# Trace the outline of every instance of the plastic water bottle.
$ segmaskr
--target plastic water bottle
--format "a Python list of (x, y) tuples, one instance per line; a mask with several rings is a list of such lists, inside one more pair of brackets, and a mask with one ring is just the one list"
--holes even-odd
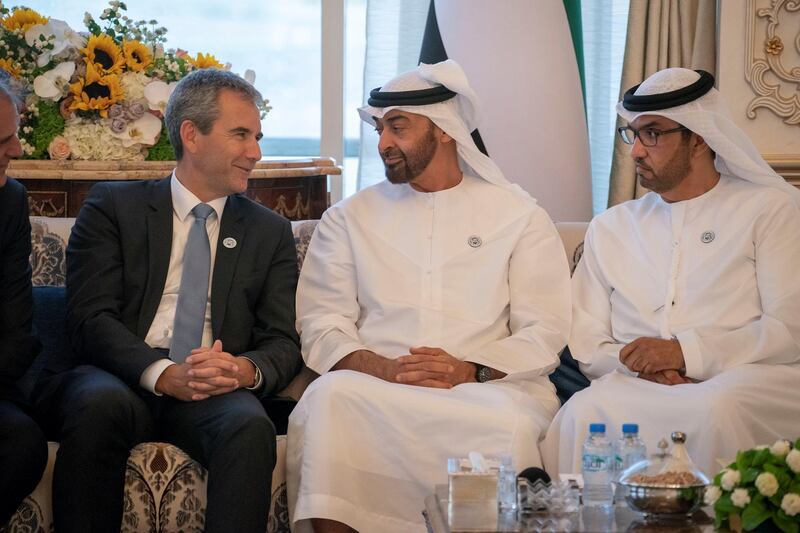
[(609, 507), (613, 505), (613, 491), (611, 483), (612, 477), (612, 445), (605, 435), (605, 424), (599, 423), (594, 423), (589, 426), (589, 433), (583, 445), (582, 466), (582, 471), (584, 483), (583, 494), (583, 506), (588, 507), (594, 507), (598, 506)]
[(638, 424), (629, 424), (622, 425), (622, 437), (615, 442), (614, 451), (615, 466), (614, 471), (614, 479), (619, 481), (622, 472), (634, 464), (647, 458), (647, 453), (645, 444), (638, 435)]
[(511, 455), (502, 455), (498, 473), (497, 498), (500, 511), (515, 511), (517, 508), (517, 476)]

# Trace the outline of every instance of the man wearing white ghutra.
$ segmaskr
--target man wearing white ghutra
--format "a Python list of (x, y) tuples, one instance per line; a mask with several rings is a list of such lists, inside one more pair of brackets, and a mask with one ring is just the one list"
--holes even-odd
[(571, 398), (554, 419), (541, 449), (549, 473), (580, 471), (581, 446), (590, 422), (605, 422), (615, 433), (625, 422), (636, 422), (649, 449), (654, 450), (659, 439), (676, 429), (688, 433), (687, 447), (696, 464), (711, 476), (721, 468), (717, 460), (733, 460), (737, 451), (784, 438), (797, 438), (800, 413), (800, 279), (795, 272), (800, 260), (800, 238), (796, 235), (800, 216), (800, 192), (775, 173), (732, 119), (710, 73), (673, 67), (656, 73), (626, 93), (616, 110), (629, 124), (619, 131), (631, 148), (640, 184), (653, 192), (611, 208), (593, 220), (586, 235), (584, 254), (573, 276), (573, 324), (569, 347), (584, 373), (592, 379), (591, 386)]
[(292, 519), (297, 530), (387, 532), (425, 531), (421, 513), (425, 497), (436, 484), (447, 482), (446, 458), (478, 451), (491, 455), (511, 454), (519, 468), (541, 464), (536, 443), (560, 404), (547, 376), (556, 366), (570, 326), (569, 272), (561, 240), (545, 211), (524, 191), (508, 182), (498, 167), (477, 148), (470, 135), (476, 123), (476, 99), (461, 68), (451, 60), (408, 71), (371, 92), (368, 106), (360, 109), (362, 119), (376, 127), (387, 179), (327, 209), (311, 241), (298, 285), (298, 316), (303, 354), (308, 366), (322, 375), (306, 391), (290, 418), (287, 445), (287, 488)]

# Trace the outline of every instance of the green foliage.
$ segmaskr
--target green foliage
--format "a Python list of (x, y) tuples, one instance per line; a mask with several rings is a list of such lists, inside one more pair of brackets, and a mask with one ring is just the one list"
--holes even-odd
[(751, 530), (753, 529), (766, 520), (772, 517), (772, 514), (765, 504), (763, 496), (759, 494), (754, 497), (749, 505), (748, 504), (742, 513), (742, 525), (745, 530)]
[(168, 139), (166, 128), (162, 126), (162, 130), (158, 140), (155, 145), (149, 148), (146, 160), (151, 161), (165, 161), (174, 160), (175, 158), (174, 150)]
[(757, 468), (751, 467), (742, 472), (741, 476), (741, 484), (746, 484), (753, 483), (761, 472)]
[[(741, 477), (739, 483), (729, 491), (721, 488), (725, 469), (713, 478), (713, 484), (720, 488), (721, 494), (714, 506), (716, 528), (730, 528), (732, 516), (741, 515), (741, 527), (746, 531), (751, 531), (770, 519), (783, 533), (800, 533), (800, 515), (788, 516), (782, 508), (784, 497), (789, 493), (800, 494), (800, 474), (793, 472), (789, 466), (785, 455), (777, 455), (772, 452), (780, 442), (772, 447), (761, 447), (738, 452), (735, 462), (727, 468), (739, 471)], [(756, 481), (762, 473), (771, 473), (778, 482), (777, 492), (769, 497), (761, 494), (756, 485)], [(747, 490), (750, 496), (750, 502), (742, 509), (732, 504), (732, 493), (739, 489)], [(789, 446), (799, 450), (800, 438)]]
[(731, 494), (726, 492), (717, 501), (714, 506), (715, 513), (720, 514), (724, 514), (726, 515), (737, 512), (737, 508), (732, 502), (731, 498)]
[(796, 518), (787, 516), (784, 511), (779, 509), (773, 516), (772, 519), (776, 526), (786, 533), (796, 533), (800, 532), (800, 524)]
[(755, 450), (747, 450), (749, 451), (739, 452), (738, 451), (736, 460), (737, 470), (743, 472), (749, 468), (753, 463), (753, 459), (755, 455)]
[(777, 459), (771, 452), (768, 448), (765, 448), (757, 451), (756, 452), (753, 459), (752, 467), (757, 467), (761, 466), (768, 462), (773, 461)]
[(20, 136), (26, 139), (27, 142), (34, 147), (34, 153), (25, 156), (26, 159), (44, 159), (48, 158), (48, 154), (47, 150), (54, 137), (61, 134), (64, 130), (64, 126), (65, 122), (59, 111), (59, 104), (48, 101), (40, 101), (38, 104), (38, 117), (31, 115), (29, 120), (25, 122), (24, 126), (30, 126), (34, 130), (29, 134), (22, 133)]

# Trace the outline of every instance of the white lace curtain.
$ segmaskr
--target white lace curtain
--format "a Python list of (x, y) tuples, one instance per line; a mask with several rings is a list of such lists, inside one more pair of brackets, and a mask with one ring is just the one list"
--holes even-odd
[(593, 208), (594, 214), (604, 211), (607, 207), (609, 194), (609, 178), (613, 153), (616, 117), (615, 106), (618, 101), (627, 27), (629, 0), (582, 1), (581, 10), (585, 67), (586, 103), (591, 157)]

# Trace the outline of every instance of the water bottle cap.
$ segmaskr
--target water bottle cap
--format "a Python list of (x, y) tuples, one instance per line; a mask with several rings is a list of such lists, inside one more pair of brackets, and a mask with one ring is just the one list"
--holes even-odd
[(603, 423), (591, 423), (589, 427), (590, 434), (591, 433), (605, 433), (606, 429), (605, 424)]
[(623, 424), (622, 427), (622, 432), (625, 433), (638, 433), (638, 424), (633, 424), (627, 423), (629, 424)]

